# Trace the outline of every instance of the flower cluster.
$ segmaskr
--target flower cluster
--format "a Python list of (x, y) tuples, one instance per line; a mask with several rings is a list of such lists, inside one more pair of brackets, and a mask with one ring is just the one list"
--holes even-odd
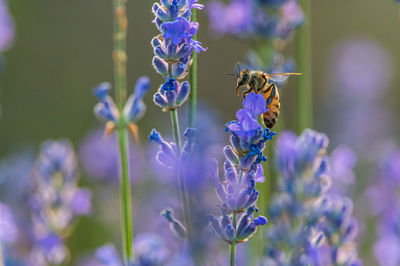
[[(256, 230), (257, 226), (263, 225), (267, 223), (267, 219), (261, 215), (257, 218), (253, 218), (253, 213), (257, 211), (255, 207), (259, 192), (255, 188), (255, 182), (264, 182), (263, 170), (260, 163), (267, 159), (262, 153), (267, 140), (271, 140), (275, 133), (263, 128), (257, 121), (258, 116), (266, 111), (266, 102), (262, 95), (250, 93), (243, 102), (243, 108), (239, 110), (236, 114), (238, 121), (232, 121), (226, 125), (226, 130), (232, 134), (230, 139), (231, 145), (224, 146), (224, 154), (226, 159), (224, 165), (224, 172), (225, 180), (221, 183), (218, 172), (218, 160), (212, 159), (210, 163), (210, 170), (209, 174), (214, 183), (218, 197), (221, 202), (220, 206), (222, 214), (222, 218), (217, 218), (211, 215), (209, 217), (212, 227), (217, 235), (229, 243), (235, 243), (243, 241), (252, 235)], [(242, 214), (237, 225), (236, 220), (227, 216), (231, 214), (236, 217), (240, 212)]]
[(279, 192), (272, 201), (270, 207), (270, 218), (272, 222), (267, 234), (268, 242), (266, 263), (273, 265), (358, 265), (356, 246), (353, 241), (356, 230), (355, 223), (351, 216), (352, 214), (351, 201), (334, 194), (327, 194), (331, 181), (327, 171), (329, 158), (325, 155), (328, 142), (326, 135), (307, 129), (298, 139), (293, 133), (282, 133), (278, 141), (277, 154), (277, 164), (280, 175)]
[(185, 82), (181, 84), (177, 81), (183, 79), (187, 76), (191, 60), (190, 55), (194, 52), (198, 53), (207, 50), (201, 46), (201, 43), (192, 38), (197, 32), (199, 24), (191, 20), (192, 8), (201, 9), (204, 7), (196, 2), (197, 0), (163, 0), (159, 3), (155, 3), (152, 10), (155, 16), (154, 22), (161, 34), (153, 38), (152, 43), (155, 55), (153, 59), (153, 65), (156, 71), (166, 79), (165, 84), (161, 85), (159, 90), (154, 96), (154, 102), (164, 110), (173, 110), (181, 106), (186, 100), (189, 94), (190, 88), (189, 84)]
[(1, 31), (0, 38), (0, 53), (1, 53), (7, 50), (11, 47), (14, 37), (15, 32), (13, 19), (9, 12), (6, 0), (0, 0), (0, 33)]
[(145, 76), (138, 78), (134, 89), (134, 93), (130, 95), (121, 113), (118, 109), (111, 96), (108, 95), (111, 88), (111, 84), (106, 82), (102, 83), (94, 88), (94, 94), (99, 100), (99, 104), (98, 102), (93, 111), (98, 119), (106, 123), (106, 136), (110, 135), (119, 124), (127, 124), (128, 128), (135, 138), (137, 138), (137, 129), (135, 123), (143, 117), (146, 107), (143, 101), (143, 98), (150, 88), (150, 80)]
[(0, 202), (0, 260), (1, 262), (5, 261), (6, 264), (9, 259), (9, 255), (13, 245), (18, 239), (19, 231), (15, 219), (14, 215), (10, 208), (6, 205)]
[(324, 257), (320, 255), (320, 260), (322, 264), (341, 265), (350, 265), (354, 266), (361, 265), (361, 262), (358, 258), (355, 241), (354, 241), (357, 234), (357, 225), (355, 219), (352, 217), (353, 207), (352, 201), (348, 198), (339, 196), (326, 196), (322, 201), (319, 207), (320, 208), (321, 216), (325, 218), (318, 224), (318, 230), (322, 232), (326, 241), (320, 248), (322, 254), (326, 254)]
[[(293, 38), (296, 28), (303, 24), (305, 18), (302, 10), (297, 0), (269, 1), (261, 0), (230, 0), (226, 5), (220, 1), (214, 1), (208, 4), (207, 10), (210, 21), (210, 27), (213, 32), (219, 35), (226, 34), (236, 39), (238, 38), (250, 42), (252, 50), (246, 54), (246, 61), (243, 65), (248, 69), (254, 69), (263, 71), (268, 73), (291, 72), (295, 71), (295, 65), (292, 59), (284, 57), (283, 52)], [(260, 42), (260, 40), (267, 40), (267, 42)]]
[[(134, 240), (133, 244), (135, 248), (135, 260), (128, 266), (145, 266), (149, 265), (154, 266), (164, 265), (167, 260), (169, 254), (166, 246), (160, 237), (155, 234), (151, 233), (139, 234)], [(124, 265), (121, 260), (119, 255), (115, 248), (112, 244), (107, 244), (95, 250), (95, 257), (92, 263), (88, 263), (88, 265), (111, 266), (120, 266)]]
[[(97, 181), (103, 181), (113, 183), (117, 183), (120, 176), (120, 161), (117, 136), (116, 134), (112, 134), (109, 138), (105, 140), (103, 134), (103, 129), (96, 129), (96, 130), (89, 132), (82, 142), (79, 150), (79, 154), (81, 165), (89, 177)], [(129, 154), (128, 158), (130, 167), (130, 175), (131, 181), (136, 181), (140, 180), (140, 173), (143, 173), (144, 164), (143, 163), (144, 159), (141, 155), (143, 151), (136, 145), (128, 145), (128, 150)]]
[(227, 5), (220, 2), (212, 2), (208, 4), (208, 13), (210, 20), (210, 25), (213, 31), (220, 34), (227, 34), (242, 38), (249, 38), (284, 39), (289, 38), (294, 29), (303, 23), (304, 16), (301, 8), (297, 0), (273, 1), (245, 0), (231, 0)]
[(376, 258), (380, 265), (396, 265), (400, 263), (400, 210), (400, 198), (399, 194), (400, 188), (400, 149), (397, 147), (390, 147), (388, 151), (386, 151), (374, 177), (374, 181), (367, 190), (366, 194), (369, 199), (369, 206), (372, 208), (369, 209), (376, 218), (377, 224), (377, 235), (374, 247), (374, 253)]
[[(149, 137), (150, 142), (156, 142), (161, 147), (156, 156), (156, 159), (159, 164), (164, 167), (172, 170), (179, 175), (184, 176), (190, 166), (191, 167), (193, 166), (187, 163), (190, 159), (196, 145), (195, 144), (194, 139), (196, 135), (196, 130), (192, 128), (187, 128), (184, 133), (186, 140), (183, 146), (181, 153), (179, 154), (177, 150), (175, 142), (168, 142), (163, 139), (159, 132), (153, 129)], [(186, 228), (174, 217), (171, 209), (168, 209), (162, 212), (162, 216), (166, 218), (170, 224), (170, 228), (174, 235), (180, 238), (186, 237)]]
[(63, 240), (70, 233), (76, 218), (81, 215), (88, 215), (91, 210), (91, 194), (89, 190), (77, 187), (77, 159), (70, 142), (66, 140), (48, 141), (42, 144), (41, 151), (36, 164), (34, 172), (34, 177), (37, 185), (36, 191), (31, 200), (34, 244), (30, 257), (34, 261), (38, 262), (40, 266), (46, 262), (53, 264), (58, 264), (63, 262), (67, 258), (68, 252)]

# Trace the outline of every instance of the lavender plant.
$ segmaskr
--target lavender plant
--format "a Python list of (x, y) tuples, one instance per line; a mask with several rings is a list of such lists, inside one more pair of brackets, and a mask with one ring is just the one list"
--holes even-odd
[(210, 164), (210, 176), (214, 183), (218, 197), (220, 201), (221, 217), (209, 216), (210, 222), (215, 233), (222, 239), (230, 245), (231, 253), (230, 265), (235, 265), (236, 244), (245, 241), (255, 233), (258, 226), (265, 225), (268, 221), (264, 216), (253, 217), (254, 212), (258, 211), (255, 205), (257, 201), (259, 193), (255, 188), (255, 182), (259, 181), (263, 181), (263, 170), (260, 163), (266, 161), (266, 157), (262, 153), (265, 147), (265, 142), (272, 139), (275, 134), (274, 132), (270, 132), (268, 128), (263, 129), (257, 120), (258, 116), (266, 111), (266, 103), (263, 96), (255, 93), (250, 93), (243, 102), (243, 108), (239, 110), (236, 114), (238, 121), (232, 121), (226, 125), (226, 130), (230, 132), (231, 136), (230, 140), (231, 144), (224, 147), (224, 154), (226, 159), (224, 165), (224, 172), (225, 180), (221, 183), (218, 172), (218, 164), (217, 160), (213, 159)]
[[(197, 32), (199, 24), (191, 19), (196, 17), (192, 10), (204, 8), (195, 0), (166, 0), (154, 4), (152, 10), (155, 16), (154, 23), (161, 34), (152, 39), (152, 44), (155, 55), (153, 59), (153, 65), (156, 71), (166, 79), (165, 83), (161, 85), (158, 91), (154, 96), (154, 103), (162, 108), (162, 110), (170, 112), (175, 143), (171, 145), (164, 142), (157, 132), (153, 131), (149, 138), (158, 142), (161, 146), (163, 151), (169, 159), (180, 158), (182, 150), (180, 133), (177, 109), (181, 107), (187, 100), (191, 90), (189, 82), (183, 80), (187, 75), (189, 71), (189, 67), (193, 64), (192, 72), (192, 89), (198, 87), (195, 83), (196, 53), (207, 50), (198, 41), (193, 38)], [(180, 190), (180, 196), (183, 204), (184, 224), (188, 234), (191, 235), (191, 227), (190, 225), (188, 199), (185, 182), (179, 171), (177, 171)], [(196, 91), (192, 91), (189, 125), (193, 126), (194, 122), (196, 99)], [(191, 132), (193, 129), (189, 129), (185, 132)]]
[[(129, 266), (159, 266), (164, 265), (167, 261), (168, 255), (168, 250), (166, 246), (160, 237), (155, 234), (151, 233), (145, 233), (137, 236), (134, 241), (135, 251), (135, 259)], [(106, 244), (99, 248), (95, 252), (95, 258), (89, 263), (86, 265), (111, 266), (121, 266), (125, 265), (120, 258), (119, 254), (115, 248), (112, 244)]]
[(113, 53), (114, 63), (115, 94), (116, 102), (108, 95), (111, 85), (105, 82), (95, 88), (94, 93), (100, 102), (95, 106), (94, 113), (98, 118), (106, 123), (105, 136), (109, 136), (113, 131), (117, 131), (120, 156), (121, 175), (120, 186), (121, 210), (121, 219), (123, 222), (123, 226), (122, 230), (125, 261), (127, 265), (133, 258), (132, 237), (132, 213), (131, 192), (130, 179), (127, 129), (131, 132), (135, 140), (139, 140), (137, 127), (135, 123), (144, 115), (145, 109), (145, 105), (142, 99), (151, 86), (147, 77), (142, 77), (138, 79), (133, 94), (126, 99), (127, 93), (126, 82), (126, 64), (127, 60), (126, 49), (127, 22), (126, 11), (126, 0), (114, 0), (114, 49)]
[(66, 262), (68, 258), (68, 250), (64, 243), (66, 238), (71, 234), (77, 217), (90, 214), (91, 208), (91, 191), (77, 187), (77, 159), (70, 142), (66, 140), (59, 141), (48, 141), (42, 144), (41, 151), (34, 170), (34, 175), (36, 186), (36, 190), (31, 199), (32, 211), (32, 222), (33, 248), (29, 256), (29, 260), (36, 263), (36, 265), (45, 265), (49, 264), (56, 265)]
[(220, 35), (226, 34), (234, 38), (249, 42), (251, 45), (252, 50), (248, 53), (246, 65), (250, 69), (262, 70), (266, 72), (292, 72), (294, 68), (293, 61), (284, 57), (282, 52), (292, 39), (296, 28), (304, 23), (304, 15), (302, 9), (296, 0), (283, 1), (266, 1), (244, 0), (233, 0), (226, 4), (224, 4), (218, 1), (214, 1), (209, 4), (207, 9), (210, 20), (210, 27), (213, 32)]
[(400, 176), (400, 152), (399, 147), (391, 146), (382, 157), (382, 159), (375, 171), (374, 178), (367, 190), (366, 194), (370, 208), (369, 210), (375, 220), (377, 225), (374, 240), (373, 252), (379, 265), (397, 265), (400, 261), (399, 251), (400, 249), (400, 216), (399, 207), (400, 201), (399, 194), (400, 188), (399, 184)]
[(274, 198), (270, 206), (270, 218), (272, 222), (267, 233), (268, 244), (266, 250), (267, 258), (265, 262), (268, 265), (360, 265), (354, 241), (356, 230), (356, 225), (352, 215), (352, 204), (349, 199), (333, 194), (327, 194), (331, 180), (327, 173), (329, 158), (325, 156), (328, 140), (325, 135), (311, 130), (306, 130), (298, 139), (293, 133), (282, 133), (278, 140), (277, 153), (277, 164), (280, 175), (279, 192)]

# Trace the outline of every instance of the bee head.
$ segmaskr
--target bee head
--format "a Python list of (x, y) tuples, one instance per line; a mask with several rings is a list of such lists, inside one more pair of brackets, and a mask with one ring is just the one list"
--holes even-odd
[(236, 94), (239, 95), (238, 92), (239, 88), (244, 85), (245, 85), (249, 82), (250, 78), (250, 71), (246, 69), (241, 71), (240, 72), (238, 76), (236, 91)]

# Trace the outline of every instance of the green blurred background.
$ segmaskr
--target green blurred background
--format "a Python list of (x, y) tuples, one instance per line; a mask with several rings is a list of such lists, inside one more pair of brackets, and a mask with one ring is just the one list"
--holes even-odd
[[(105, 0), (62, 0), (42, 0), (40, 1), (9, 1), (10, 9), (16, 20), (17, 34), (14, 48), (4, 54), (6, 66), (0, 78), (0, 103), (2, 107), (2, 115), (0, 121), (0, 155), (3, 156), (18, 146), (29, 144), (36, 144), (47, 138), (68, 137), (75, 141), (80, 140), (85, 133), (98, 124), (91, 111), (96, 101), (92, 94), (92, 87), (103, 81), (112, 81), (113, 70), (111, 57), (112, 41), (112, 2)], [(315, 126), (316, 130), (323, 130), (318, 123), (324, 117), (317, 117), (324, 107), (324, 103), (320, 100), (330, 88), (327, 78), (330, 74), (329, 62), (333, 45), (338, 41), (354, 36), (366, 36), (375, 40), (388, 50), (396, 64), (398, 64), (400, 56), (400, 30), (399, 5), (391, 0), (319, 0), (313, 1), (312, 28), (313, 76), (317, 122)], [(233, 93), (234, 81), (222, 73), (232, 71), (236, 62), (243, 60), (248, 47), (244, 44), (225, 37), (218, 39), (212, 37), (208, 29), (208, 20), (203, 11), (199, 13), (200, 29), (199, 38), (209, 50), (199, 56), (199, 93), (200, 100), (208, 103), (222, 113), (224, 121), (230, 121), (242, 101)], [(150, 43), (151, 38), (157, 33), (155, 26), (151, 23), (153, 16), (151, 12), (152, 0), (132, 1), (128, 2), (129, 33), (128, 38), (128, 74), (130, 91), (139, 75), (148, 75), (151, 79), (154, 92), (162, 80), (153, 70), (151, 64), (153, 53)], [(153, 126), (167, 125), (167, 114), (163, 113), (151, 103), (151, 94), (145, 98), (148, 105), (147, 115), (139, 124), (143, 140)], [(291, 81), (282, 98), (283, 105), (282, 109), (287, 121), (286, 126), (292, 129), (296, 128), (294, 113), (296, 100), (295, 82)], [(399, 76), (394, 74), (395, 79), (391, 84), (391, 97), (387, 97), (387, 103), (395, 113), (399, 113), (400, 107), (397, 103)], [(394, 73), (397, 73), (398, 65), (394, 65)]]

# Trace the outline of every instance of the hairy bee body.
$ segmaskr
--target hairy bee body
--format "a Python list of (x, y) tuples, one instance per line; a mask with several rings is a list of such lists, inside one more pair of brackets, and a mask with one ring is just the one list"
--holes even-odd
[(263, 115), (263, 122), (265, 126), (270, 129), (273, 127), (278, 120), (280, 112), (280, 105), (279, 94), (277, 86), (274, 81), (270, 76), (275, 75), (289, 76), (290, 75), (300, 75), (300, 73), (276, 73), (268, 74), (264, 72), (255, 70), (251, 71), (247, 70), (242, 70), (238, 76), (236, 91), (237, 95), (239, 88), (243, 86), (247, 89), (242, 94), (244, 98), (250, 93), (252, 92), (260, 94), (264, 96), (267, 106), (267, 111)]

